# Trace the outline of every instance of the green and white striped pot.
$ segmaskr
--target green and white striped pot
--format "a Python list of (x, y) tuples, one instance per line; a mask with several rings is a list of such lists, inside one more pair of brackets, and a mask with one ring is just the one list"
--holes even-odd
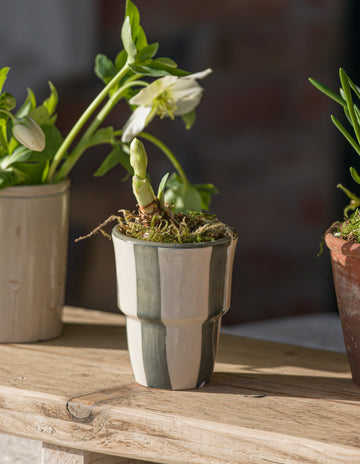
[(129, 354), (135, 379), (141, 385), (157, 388), (177, 390), (198, 388), (209, 381), (214, 367), (222, 315), (230, 308), (230, 300), (233, 260), (237, 240), (224, 239), (213, 242), (193, 244), (167, 244), (138, 240), (122, 235), (115, 226), (112, 232), (116, 265), (118, 300), (118, 306), (125, 313)]

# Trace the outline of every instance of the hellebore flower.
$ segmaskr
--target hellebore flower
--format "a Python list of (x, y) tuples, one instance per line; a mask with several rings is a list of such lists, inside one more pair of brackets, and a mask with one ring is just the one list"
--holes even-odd
[(212, 72), (211, 68), (201, 72), (182, 77), (172, 76), (166, 76), (156, 80), (148, 86), (139, 91), (134, 97), (130, 99), (129, 103), (133, 105), (138, 105), (126, 123), (123, 129), (122, 142), (129, 142), (144, 129), (157, 114), (160, 118), (167, 117), (173, 119), (177, 116), (185, 115), (193, 110), (199, 104), (204, 89), (197, 83), (196, 79), (202, 79)]
[(45, 135), (41, 128), (31, 117), (27, 115), (21, 118), (14, 117), (14, 124), (12, 130), (14, 137), (23, 145), (31, 150), (40, 152), (44, 150), (45, 146)]

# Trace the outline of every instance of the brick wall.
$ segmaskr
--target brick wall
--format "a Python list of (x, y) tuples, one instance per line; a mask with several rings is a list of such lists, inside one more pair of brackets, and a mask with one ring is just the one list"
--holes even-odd
[[(316, 259), (320, 237), (328, 225), (340, 214), (334, 206), (341, 154), (337, 153), (337, 137), (328, 119), (334, 106), (307, 83), (307, 77), (311, 76), (335, 86), (343, 43), (344, 2), (332, 0), (223, 0), (219, 2), (204, 0), (138, 0), (138, 5), (149, 41), (160, 41), (160, 55), (174, 57), (183, 68), (196, 72), (210, 66), (215, 72), (202, 83), (206, 90), (198, 112), (197, 122), (189, 133), (184, 130), (181, 122), (153, 121), (151, 129), (178, 153), (190, 178), (195, 182), (212, 181), (222, 192), (213, 201), (212, 210), (226, 222), (235, 226), (239, 234), (239, 243), (235, 263), (232, 308), (224, 321), (228, 323), (330, 310), (332, 303), (332, 284), (328, 256)], [(101, 161), (103, 153), (98, 150), (88, 154), (75, 170), (72, 177), (72, 236), (83, 234), (117, 209), (134, 207), (128, 184), (119, 183), (123, 173), (119, 168), (102, 179), (91, 179), (90, 175)], [(69, 303), (112, 310), (116, 307), (114, 267), (111, 243), (101, 238), (94, 238), (71, 247), (71, 265), (67, 297)], [(116, 0), (103, 0), (99, 5), (99, 50), (113, 57), (120, 46), (120, 25), (122, 21), (124, 2)], [(98, 86), (92, 79), (62, 88), (67, 99), (60, 116), (60, 121), (65, 129), (88, 99), (87, 95)], [(150, 149), (152, 176), (156, 183), (169, 167), (163, 156)], [(118, 108), (112, 118), (112, 123), (121, 126), (126, 117), (126, 109)]]

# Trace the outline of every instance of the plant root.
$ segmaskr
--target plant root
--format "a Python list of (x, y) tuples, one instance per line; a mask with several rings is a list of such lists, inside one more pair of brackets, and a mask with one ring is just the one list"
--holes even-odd
[(111, 215), (107, 219), (88, 234), (75, 240), (76, 242), (90, 237), (100, 232), (106, 237), (110, 239), (112, 238), (104, 229), (108, 224), (117, 221), (119, 231), (126, 236), (138, 239), (163, 243), (195, 243), (213, 241), (225, 238), (233, 239), (237, 236), (234, 229), (221, 222), (216, 216), (204, 213), (173, 213), (169, 208), (165, 207), (162, 211), (158, 211), (152, 215), (148, 215), (141, 211), (118, 210), (119, 215)]

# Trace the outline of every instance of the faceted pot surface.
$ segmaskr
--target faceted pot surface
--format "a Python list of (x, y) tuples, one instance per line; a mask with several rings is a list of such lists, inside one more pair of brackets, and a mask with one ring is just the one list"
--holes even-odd
[(115, 226), (112, 235), (115, 253), (117, 277), (118, 306), (126, 315), (129, 354), (136, 382), (146, 386), (176, 390), (198, 388), (209, 381), (214, 365), (222, 315), (230, 308), (231, 279), (236, 240), (229, 239), (197, 244), (164, 244), (133, 239), (120, 234)]

